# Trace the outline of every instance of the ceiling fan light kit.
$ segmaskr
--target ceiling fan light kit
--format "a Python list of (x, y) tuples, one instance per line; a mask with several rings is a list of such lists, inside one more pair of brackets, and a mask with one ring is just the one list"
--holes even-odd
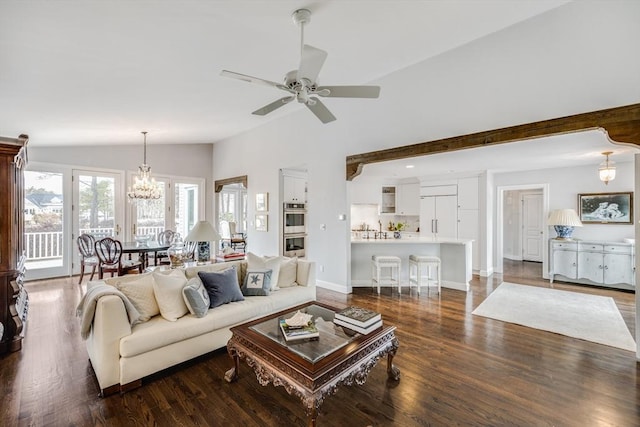
[(367, 98), (378, 98), (380, 91), (380, 86), (319, 86), (317, 82), (319, 73), (327, 57), (327, 52), (309, 45), (304, 44), (304, 26), (310, 22), (312, 12), (307, 9), (298, 9), (292, 15), (293, 22), (300, 27), (300, 63), (298, 69), (286, 73), (282, 84), (238, 73), (226, 70), (221, 71), (221, 75), (252, 83), (274, 87), (290, 94), (256, 110), (251, 114), (264, 116), (294, 100), (305, 105), (321, 122), (328, 123), (337, 119), (318, 97)]

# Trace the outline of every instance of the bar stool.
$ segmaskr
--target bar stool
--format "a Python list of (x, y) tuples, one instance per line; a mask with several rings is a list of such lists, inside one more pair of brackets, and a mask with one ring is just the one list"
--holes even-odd
[[(376, 255), (372, 255), (372, 286), (374, 286), (374, 281), (377, 286), (378, 296), (380, 293), (380, 284), (397, 285), (399, 293), (401, 293), (400, 276), (401, 260), (398, 256)], [(389, 276), (383, 276), (383, 269), (389, 268)], [(396, 274), (394, 280), (394, 268)]]
[[(418, 295), (420, 295), (420, 289), (423, 284), (423, 280), (426, 279), (427, 292), (429, 293), (429, 281), (435, 281), (437, 285), (438, 294), (440, 294), (441, 288), (441, 262), (440, 258), (436, 256), (416, 255), (410, 255), (409, 260), (409, 287), (413, 284), (417, 285)], [(437, 269), (435, 279), (432, 275), (432, 269)], [(426, 266), (426, 277), (422, 274)]]

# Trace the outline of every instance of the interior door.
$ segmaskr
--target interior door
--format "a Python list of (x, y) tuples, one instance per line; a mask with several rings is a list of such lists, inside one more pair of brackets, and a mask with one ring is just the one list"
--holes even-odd
[(73, 189), (73, 271), (75, 275), (80, 272), (79, 256), (76, 244), (77, 236), (84, 233), (91, 234), (97, 239), (107, 237), (112, 237), (123, 240), (124, 218), (124, 211), (120, 195), (123, 194), (122, 187), (122, 176), (116, 173), (75, 169), (72, 171)]
[(523, 194), (522, 201), (522, 255), (524, 261), (529, 261), (542, 262), (543, 240), (542, 242), (544, 224), (543, 211), (543, 199), (542, 194)]

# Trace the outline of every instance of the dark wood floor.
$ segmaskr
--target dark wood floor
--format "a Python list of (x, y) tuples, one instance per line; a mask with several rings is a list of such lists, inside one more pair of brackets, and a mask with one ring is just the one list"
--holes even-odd
[[(396, 324), (400, 347), (394, 362), (401, 370), (401, 381), (396, 384), (387, 382), (385, 362), (376, 366), (363, 386), (343, 387), (322, 405), (318, 421), (320, 426), (443, 426), (458, 425), (493, 426), (638, 426), (640, 418), (640, 377), (634, 353), (572, 338), (471, 315), (472, 311), (502, 280), (548, 287), (549, 283), (536, 278), (536, 264), (507, 262), (505, 277), (474, 278), (470, 293), (443, 289), (441, 296), (404, 292), (401, 297), (387, 289), (379, 298), (368, 289), (356, 289), (352, 296), (318, 289), (318, 300), (340, 306), (355, 304), (382, 311), (385, 324)], [(224, 383), (223, 374), (231, 365), (225, 351), (218, 351), (180, 367), (147, 379), (142, 387), (122, 396), (97, 397), (98, 390), (79, 331), (79, 322), (73, 315), (82, 291), (73, 278), (28, 283), (31, 305), (23, 350), (0, 359), (0, 425), (158, 426), (303, 426), (306, 420), (302, 405), (280, 387), (261, 387), (246, 366), (238, 383)], [(613, 297), (633, 335), (635, 308), (633, 293), (556, 283), (553, 287)]]

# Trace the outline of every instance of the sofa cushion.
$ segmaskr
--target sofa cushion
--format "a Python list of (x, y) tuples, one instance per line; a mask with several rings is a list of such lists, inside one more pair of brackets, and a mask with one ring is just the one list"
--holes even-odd
[(188, 281), (186, 286), (182, 289), (183, 298), (188, 309), (191, 314), (199, 318), (204, 317), (207, 313), (209, 309), (210, 301), (209, 295), (207, 291), (199, 277), (194, 277)]
[(280, 257), (261, 257), (250, 252), (247, 252), (247, 270), (255, 271), (260, 270), (272, 270), (271, 279), (271, 291), (274, 291), (278, 289), (278, 284), (280, 268)]
[(278, 288), (285, 288), (293, 286), (297, 286), (296, 280), (297, 276), (297, 267), (298, 261), (297, 257), (290, 258), (284, 257), (280, 257), (280, 272), (278, 280)]
[(237, 268), (233, 267), (221, 272), (209, 272), (199, 271), (198, 275), (206, 288), (210, 298), (210, 308), (214, 308), (227, 303), (231, 302), (244, 300), (238, 281), (236, 269)]
[(125, 295), (140, 313), (139, 322), (147, 322), (150, 318), (159, 314), (160, 310), (155, 297), (153, 286), (154, 281), (152, 274), (143, 274), (141, 275), (133, 275), (114, 278), (105, 282), (114, 286)]
[(246, 273), (247, 263), (243, 260), (238, 261), (234, 261), (224, 262), (187, 267), (184, 271), (187, 279), (191, 279), (198, 276), (198, 272), (202, 271), (205, 272), (219, 272), (230, 268), (235, 266), (238, 276), (238, 283), (243, 283), (244, 278)]
[(244, 296), (265, 296), (269, 295), (271, 287), (271, 278), (272, 270), (248, 270), (241, 290)]
[(183, 272), (177, 268), (168, 272), (153, 272), (153, 288), (156, 300), (162, 317), (169, 321), (175, 321), (186, 314), (188, 310), (182, 295), (182, 290), (186, 284), (187, 280)]

